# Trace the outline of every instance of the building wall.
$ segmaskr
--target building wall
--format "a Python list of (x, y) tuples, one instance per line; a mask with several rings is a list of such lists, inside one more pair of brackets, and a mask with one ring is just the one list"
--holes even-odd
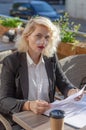
[(66, 8), (65, 6), (67, 12), (71, 15), (69, 16), (76, 17), (74, 18), (86, 19), (86, 12), (85, 14), (86, 10), (86, 0), (66, 0), (66, 5), (65, 3)]

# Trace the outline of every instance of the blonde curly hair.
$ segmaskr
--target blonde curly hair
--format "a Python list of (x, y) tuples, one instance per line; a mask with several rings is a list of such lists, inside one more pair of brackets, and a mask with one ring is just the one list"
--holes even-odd
[(47, 46), (43, 52), (43, 56), (44, 55), (48, 57), (52, 57), (53, 55), (57, 50), (58, 43), (60, 42), (60, 30), (58, 26), (54, 26), (56, 25), (52, 23), (54, 22), (51, 22), (51, 20), (47, 18), (39, 16), (32, 18), (28, 21), (28, 22), (22, 34), (18, 39), (16, 43), (16, 46), (19, 52), (27, 52), (28, 50), (28, 44), (26, 39), (26, 35), (27, 36), (34, 32), (36, 24), (37, 25), (41, 25), (46, 27), (50, 31), (51, 35), (50, 41)]

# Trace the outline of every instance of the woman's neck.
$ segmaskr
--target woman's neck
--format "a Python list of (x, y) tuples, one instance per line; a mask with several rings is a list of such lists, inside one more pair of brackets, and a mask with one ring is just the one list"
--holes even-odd
[(31, 53), (28, 52), (29, 55), (35, 64), (39, 64), (38, 63), (40, 59), (41, 55), (39, 55)]

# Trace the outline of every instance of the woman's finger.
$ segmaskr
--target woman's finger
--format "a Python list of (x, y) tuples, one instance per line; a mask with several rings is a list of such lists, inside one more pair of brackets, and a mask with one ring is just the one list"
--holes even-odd
[(83, 96), (83, 94), (80, 95), (74, 99), (77, 101), (81, 100), (81, 99)]

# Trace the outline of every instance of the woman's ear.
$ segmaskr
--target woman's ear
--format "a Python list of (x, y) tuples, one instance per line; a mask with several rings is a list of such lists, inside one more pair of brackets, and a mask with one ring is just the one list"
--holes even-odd
[(28, 41), (29, 40), (29, 36), (25, 36), (25, 40)]

